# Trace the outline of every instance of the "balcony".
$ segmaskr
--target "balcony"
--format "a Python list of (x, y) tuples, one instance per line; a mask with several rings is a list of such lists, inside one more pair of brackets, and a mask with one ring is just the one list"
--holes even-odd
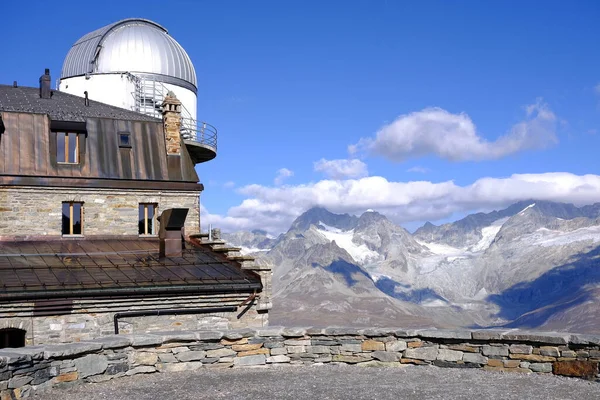
[(192, 159), (195, 164), (201, 163), (212, 160), (216, 157), (217, 147), (217, 129), (213, 126), (205, 122), (197, 122), (196, 120), (189, 118), (181, 118), (181, 135), (188, 151)]

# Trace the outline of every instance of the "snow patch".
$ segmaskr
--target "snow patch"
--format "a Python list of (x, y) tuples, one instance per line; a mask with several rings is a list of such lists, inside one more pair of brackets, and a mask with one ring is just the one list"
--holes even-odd
[(240, 246), (240, 253), (243, 255), (247, 255), (252, 253), (263, 252), (267, 252), (271, 250), (272, 249), (263, 249), (250, 247)]
[(536, 203), (532, 203), (534, 204), (529, 205), (523, 209), (523, 210), (518, 213), (519, 215), (523, 215), (526, 210), (535, 206)]
[[(325, 224), (321, 221), (320, 220), (316, 227), (320, 230), (324, 230), (328, 232), (336, 233), (340, 233), (345, 232), (340, 229), (326, 224)], [(320, 229), (321, 227), (324, 229)]]
[(509, 218), (503, 218), (495, 221), (489, 226), (482, 228), (482, 239), (470, 249), (473, 252), (485, 251), (491, 244), (500, 230), (503, 225)]
[(420, 303), (421, 306), (426, 307), (446, 307), (448, 306), (447, 302), (444, 301), (440, 299), (434, 299), (436, 300), (431, 300)]
[(446, 258), (447, 261), (450, 262), (451, 262), (462, 259), (468, 259), (469, 257), (460, 255), (462, 256), (451, 256)]
[(454, 256), (458, 256), (464, 253), (465, 249), (456, 248), (445, 244), (434, 243), (422, 242), (417, 240), (417, 243), (426, 247), (433, 253), (439, 255)]
[(488, 293), (489, 294), (485, 288), (481, 288), (475, 295), (473, 298), (473, 299), (478, 300), (484, 300), (488, 297)]
[(593, 226), (578, 229), (573, 231), (567, 232), (556, 231), (545, 228), (541, 228), (524, 239), (527, 242), (532, 241), (531, 245), (535, 245), (544, 247), (561, 246), (567, 245), (576, 242), (590, 240), (595, 243), (600, 241), (600, 226)]
[(375, 284), (376, 283), (382, 279), (392, 279), (390, 276), (383, 274), (375, 272), (374, 273), (370, 273), (370, 271), (367, 271), (371, 277)]
[(330, 241), (335, 241), (339, 247), (347, 251), (354, 260), (359, 263), (364, 263), (368, 260), (378, 260), (382, 258), (376, 251), (370, 250), (365, 244), (358, 245), (352, 241), (354, 233), (354, 230), (346, 231), (342, 231), (336, 228), (320, 223), (318, 227), (323, 227), (326, 229), (318, 229), (319, 233)]

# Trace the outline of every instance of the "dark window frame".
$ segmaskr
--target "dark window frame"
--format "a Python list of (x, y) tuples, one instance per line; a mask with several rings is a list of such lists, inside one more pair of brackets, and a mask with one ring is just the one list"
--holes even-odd
[[(63, 236), (83, 236), (84, 232), (84, 202), (80, 201), (62, 201), (62, 208), (61, 212), (62, 222), (61, 232)], [(77, 226), (77, 223), (73, 223), (73, 221), (77, 208), (79, 208), (79, 226)], [(65, 212), (65, 206), (68, 206), (68, 216), (66, 219)], [(69, 232), (65, 232), (66, 229)]]
[[(84, 161), (87, 132), (86, 122), (80, 122), (56, 120), (50, 120), (50, 148), (52, 152), (51, 159), (59, 165), (65, 167), (74, 167), (83, 165)], [(75, 141), (77, 151), (76, 153), (77, 161), (67, 159), (67, 153), (65, 148), (62, 149), (63, 157), (62, 162), (59, 157), (60, 153), (59, 138), (59, 133), (77, 135)]]
[[(78, 132), (60, 131), (53, 131), (56, 142), (56, 160), (58, 164), (65, 164), (74, 165), (81, 164), (82, 146), (82, 133)], [(64, 135), (63, 146), (61, 143), (60, 135)], [(75, 160), (71, 160), (71, 155), (74, 155)], [(61, 154), (61, 148), (63, 157), (59, 157)], [(76, 150), (72, 153), (73, 148)]]
[[(131, 140), (131, 136), (130, 132), (123, 131), (117, 133), (118, 138), (119, 148), (132, 148)], [(124, 142), (123, 138), (127, 138), (125, 142)]]
[[(138, 236), (158, 236), (158, 203), (147, 202), (143, 202), (139, 203), (138, 212)], [(149, 219), (149, 210), (152, 209), (153, 214)], [(147, 222), (151, 221), (151, 223)]]

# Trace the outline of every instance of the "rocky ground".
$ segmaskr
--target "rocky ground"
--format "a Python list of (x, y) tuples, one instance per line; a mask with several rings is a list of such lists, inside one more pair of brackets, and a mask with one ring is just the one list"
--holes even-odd
[(548, 375), (488, 372), (484, 371), (415, 366), (404, 366), (393, 368), (366, 368), (338, 365), (318, 366), (298, 367), (293, 366), (264, 368), (260, 367), (219, 370), (202, 369), (194, 372), (166, 373), (147, 375), (137, 375), (108, 382), (54, 390), (34, 396), (35, 399), (55, 400), (74, 399), (98, 400), (102, 399), (123, 400), (137, 399), (144, 400), (163, 398), (183, 400), (200, 399), (295, 399), (299, 398), (336, 399), (472, 399), (489, 398), (516, 399), (591, 399), (600, 397), (600, 383)]

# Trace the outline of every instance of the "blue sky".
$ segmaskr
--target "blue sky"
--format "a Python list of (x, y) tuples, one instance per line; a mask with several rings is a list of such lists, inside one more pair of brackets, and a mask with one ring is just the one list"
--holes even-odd
[(531, 197), (585, 204), (600, 201), (599, 153), (600, 141), (600, 54), (595, 50), (600, 34), (600, 3), (593, 1), (421, 1), (417, 2), (385, 1), (143, 1), (91, 3), (63, 1), (45, 6), (43, 2), (10, 2), (3, 5), (3, 43), (0, 82), (34, 86), (46, 66), (56, 80), (68, 49), (81, 35), (122, 18), (143, 17), (161, 23), (189, 54), (198, 75), (198, 116), (219, 128), (218, 158), (197, 168), (206, 189), (202, 196), (204, 221), (230, 229), (266, 228), (274, 233), (283, 230), (295, 216), (311, 205), (324, 205), (333, 211), (359, 213), (371, 207), (412, 229), (425, 220), (446, 221), (476, 210), (489, 210)]

